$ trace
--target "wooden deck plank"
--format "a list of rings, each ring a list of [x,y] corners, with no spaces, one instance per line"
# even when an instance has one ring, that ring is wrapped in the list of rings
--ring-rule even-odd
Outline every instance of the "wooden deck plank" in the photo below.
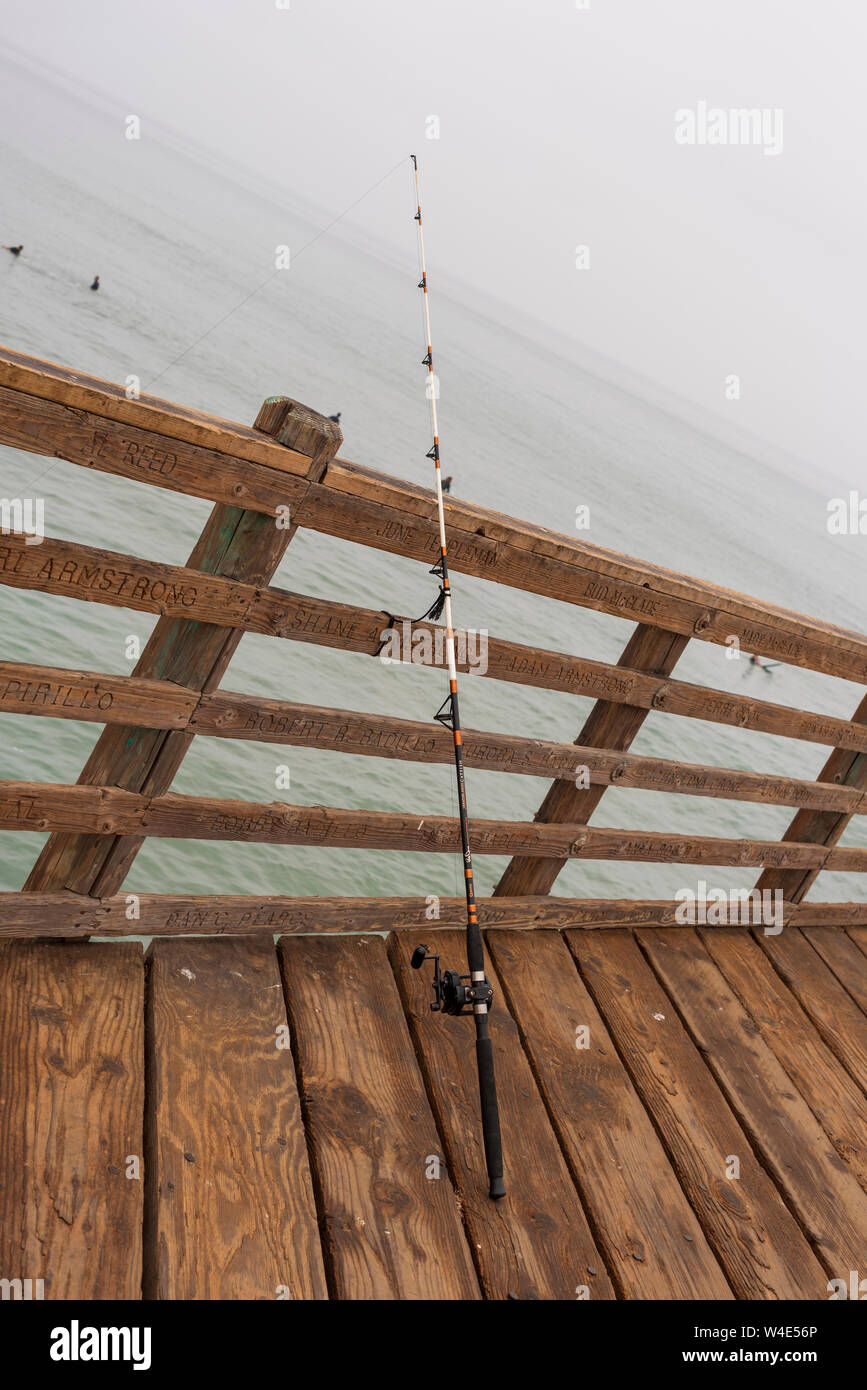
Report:
[[[635,935],[672,999],[744,1128],[761,1154],[829,1274],[837,1278],[862,1263],[867,1220],[867,1196],[833,1147],[803,1097],[794,1091],[790,1078],[694,933],[667,929],[639,930]]]
[[[798,927],[788,927],[777,936],[766,935],[757,930],[754,935],[789,989],[793,992],[829,1047],[863,1090],[867,1091],[867,1019],[851,996],[811,945]]]
[[[611,1037],[580,976],[564,940],[558,934],[499,930],[488,934],[488,946],[513,1015],[518,1025],[541,1091],[619,1293],[630,1298],[732,1298],[731,1291],[673,1171],[652,1124],[617,1053]],[[579,1029],[589,1027],[589,1048],[578,1048]]]
[[[442,1150],[382,937],[347,936],[326,938],[298,937],[281,940],[279,952],[301,1081],[310,1154],[322,1206],[326,1255],[335,1296],[352,1299],[478,1299],[479,1286],[451,1182],[443,1162],[439,1179],[428,1178],[431,1157],[442,1159]]]
[[[839,1154],[867,1190],[867,1098],[824,1041],[806,1013],[770,963],[763,951],[747,932],[712,929],[699,932],[706,949],[795,1086],[814,1113]]]
[[[566,938],[595,1001],[614,1037],[627,1069],[662,1138],[680,1180],[737,1297],[747,1299],[818,1298],[826,1295],[827,1277],[776,1188],[753,1153],[748,1140],[676,1012],[628,930],[597,932],[568,931]],[[738,1155],[741,1169],[736,1180],[726,1174],[731,1155]]]
[[[525,1055],[516,1026],[506,1006],[495,969],[487,964],[496,1002],[491,1022],[500,1117],[503,1134],[507,1198],[493,1203],[487,1193],[472,1019],[431,1015],[431,969],[414,971],[409,958],[420,941],[432,942],[448,967],[462,969],[465,962],[465,933],[457,931],[391,934],[388,949],[472,1242],[484,1290],[489,1298],[503,1299],[512,1294],[521,1299],[613,1298],[615,1294]]]
[[[802,928],[803,935],[855,1001],[863,1013],[867,1014],[867,959],[856,943],[844,932],[830,926]]]
[[[837,1151],[863,1186],[867,1189],[867,1099],[825,1042],[798,1002],[748,931],[723,931],[712,929],[699,931],[705,947],[759,1030],[762,1037],[801,1094]]]
[[[143,1048],[143,963],[139,944],[63,944],[10,941],[0,945],[0,1275],[12,1279],[44,1280],[45,1299],[140,1299],[142,1252],[144,1067]]]
[[[149,1202],[145,1281],[147,1295],[163,1299],[226,1299],[325,1298],[327,1291],[294,1066],[290,1047],[287,1020],[275,950],[271,942],[197,939],[155,941],[149,951],[147,1032],[149,1075],[148,1154]]]

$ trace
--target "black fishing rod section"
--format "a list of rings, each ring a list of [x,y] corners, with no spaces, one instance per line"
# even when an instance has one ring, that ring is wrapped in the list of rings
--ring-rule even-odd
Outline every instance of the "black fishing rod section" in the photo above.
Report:
[[[434,718],[452,732],[458,795],[459,818],[467,912],[466,942],[468,974],[440,969],[439,956],[421,944],[414,952],[410,963],[417,970],[430,958],[434,965],[432,1010],[456,1016],[471,1010],[476,1029],[476,1051],[484,1146],[490,1195],[494,1200],[504,1196],[502,1148],[489,1017],[494,993],[485,973],[484,948],[477,914],[465,786],[450,582],[448,567],[438,420],[436,403],[437,393],[431,335],[428,286],[423,239],[418,161],[412,154],[416,196],[415,220],[417,224],[426,335],[426,354],[422,360],[430,375],[429,392],[433,445],[426,456],[434,462],[441,558],[431,571],[441,582],[438,597],[424,616],[435,620],[444,614],[450,691]]]

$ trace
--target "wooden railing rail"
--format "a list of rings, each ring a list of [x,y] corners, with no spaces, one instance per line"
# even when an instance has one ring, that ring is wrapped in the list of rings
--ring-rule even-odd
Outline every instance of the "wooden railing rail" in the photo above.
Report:
[[[1,442],[188,493],[275,515],[279,505],[290,505],[293,523],[389,552],[434,561],[440,553],[430,491],[335,459],[317,482],[307,481],[297,455],[268,445],[252,431],[151,398],[128,400],[120,387],[2,349],[0,359]],[[745,649],[860,682],[867,682],[867,637],[635,559],[451,498],[447,507],[453,569],[722,645],[736,637]],[[270,477],[261,479],[258,466],[265,467]]]
[[[254,585],[242,586],[188,567],[164,565],[71,542],[46,540],[39,546],[27,545],[24,535],[13,533],[0,537],[0,584],[209,623],[218,611],[246,630],[372,655],[379,653],[390,626],[410,640],[400,644],[400,660],[407,660],[410,648],[414,664],[445,667],[443,629],[429,623],[411,623],[403,616],[269,588],[264,592]],[[609,663],[528,646],[487,635],[484,670],[460,655],[466,648],[466,634],[459,643],[459,669],[498,680],[596,698],[605,702],[693,718],[861,752],[867,751],[867,727],[863,724],[665,677],[652,672]]]
[[[461,847],[457,820],[446,816],[296,805],[284,802],[264,803],[186,795],[144,795],[105,785],[68,785],[0,781],[0,829],[76,833],[83,830],[88,836],[185,838],[452,853]],[[747,866],[766,866],[867,872],[867,849],[602,828],[577,823],[514,822],[473,818],[474,850],[478,855],[523,855],[546,858],[624,859],[645,862]]]
[[[215,502],[214,511],[186,566],[162,564],[72,541],[4,533],[0,540],[0,584],[155,614],[160,618],[131,677],[0,662],[0,710],[98,722],[104,728],[76,786],[0,783],[0,827],[50,833],[22,894],[0,906],[0,930],[52,901],[73,935],[88,935],[102,914],[117,928],[117,893],[145,835],[454,852],[458,824],[447,817],[231,801],[170,794],[174,776],[195,734],[320,748],[407,761],[447,762],[453,753],[440,725],[220,691],[219,683],[244,631],[378,656],[391,629],[429,642],[400,642],[399,659],[441,668],[440,628],[394,614],[292,593],[269,583],[298,526],[390,553],[433,562],[440,553],[431,491],[336,458],[342,435],[328,420],[283,396],[266,400],[252,428],[193,411],[0,348],[0,443]],[[690,638],[729,645],[867,685],[867,636],[449,497],[450,568],[638,623],[616,665],[486,637],[484,666],[465,659],[461,667],[489,678],[588,696],[596,701],[574,745],[468,729],[463,746],[468,766],[554,779],[533,823],[473,819],[474,847],[479,854],[512,856],[491,900],[483,900],[482,922],[563,923],[561,901],[548,896],[561,867],[574,857],[765,868],[757,887],[783,892],[788,921],[851,924],[863,920],[859,904],[806,905],[801,900],[821,870],[867,871],[867,849],[838,847],[850,817],[867,813],[867,699],[850,721],[679,681],[671,675]],[[630,747],[651,710],[828,745],[833,751],[817,781],[632,754]],[[588,825],[608,785],[796,807],[797,812],[782,842],[611,829]],[[259,930],[273,901],[297,923],[320,911],[329,923],[347,920],[331,900],[233,899],[203,900],[220,923],[249,921]],[[585,904],[588,922],[635,920],[673,920],[674,904]],[[174,921],[185,900],[149,894],[157,923]],[[418,920],[416,899],[394,901],[395,920]],[[356,899],[359,914],[378,921],[379,900]]]
[[[431,919],[429,899],[418,897],[307,897],[236,895],[121,894],[100,899],[73,893],[0,892],[0,937],[29,935],[70,937],[146,935],[311,933],[318,932],[432,931],[465,926],[465,900],[442,896],[438,901],[439,916]],[[515,897],[482,897],[477,902],[482,927],[566,929],[684,925],[684,903],[661,900],[624,900],[523,896]],[[781,920],[765,923],[773,929],[783,926],[851,928],[865,934],[861,939],[867,951],[867,902],[782,904]],[[748,917],[748,900],[744,898],[743,922],[761,922],[761,907]]]
[[[161,615],[136,666],[136,677],[181,682],[199,692],[218,686],[245,629],[234,620],[237,611],[229,602],[211,609],[207,615],[193,614],[181,595],[174,603],[158,603],[151,568],[139,563],[134,577],[114,581],[118,593],[128,583],[143,585]],[[214,586],[224,594],[237,588],[254,593],[271,579],[297,527],[280,527],[258,511],[217,503],[192,553],[187,571],[200,587]],[[111,785],[154,795],[168,790],[194,736],[188,729],[157,731],[142,725],[105,726],[79,778],[82,783]],[[80,892],[110,894],[120,887],[142,843],[143,835],[115,836],[112,840],[73,826],[48,838],[24,886],[30,890],[73,889]],[[257,447],[270,435],[291,456],[292,467],[318,480],[343,438],[337,426],[287,398],[271,398],[264,403],[255,422],[259,433],[241,431],[247,443]],[[50,574],[59,563],[60,592],[79,560],[52,556],[50,546],[43,559]],[[76,568],[73,573],[84,582],[110,583],[105,565],[97,568],[98,580]],[[1,563],[15,564],[21,553],[12,561],[7,550]]]
[[[452,763],[453,747],[447,731],[435,723],[318,706],[220,690],[205,694],[168,682],[0,662],[0,710],[116,725],[135,724],[143,728],[184,730],[202,736],[323,749],[344,753],[414,762]],[[850,816],[867,813],[867,793],[852,787],[619,752],[611,749],[467,729],[462,732],[466,766],[522,775],[574,779],[577,768],[586,769],[591,785],[613,785],[708,797],[836,811]]]

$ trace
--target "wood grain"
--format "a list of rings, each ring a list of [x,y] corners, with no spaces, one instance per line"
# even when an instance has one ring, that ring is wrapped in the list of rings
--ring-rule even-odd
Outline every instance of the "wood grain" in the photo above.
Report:
[[[740,1122],[802,1226],[819,1259],[831,1277],[845,1277],[845,1271],[857,1268],[867,1228],[867,1196],[836,1151],[803,1097],[794,1090],[790,1078],[695,935],[663,929],[651,932],[641,928],[637,933],[639,943],[676,1006]]]
[[[390,936],[388,951],[460,1200],[487,1298],[553,1299],[598,1298],[614,1298],[614,1291],[537,1088],[515,1024],[505,1004],[496,971],[487,965],[496,1000],[491,1019],[507,1198],[492,1203],[487,1190],[472,1018],[431,1015],[431,967],[415,972],[409,962],[416,945],[433,939],[427,931]],[[432,948],[441,954],[443,968],[466,969],[465,932],[448,931],[438,935]]]
[[[315,1180],[321,1196],[326,1256],[336,1297],[358,1299],[471,1299],[479,1297],[478,1284],[446,1164],[438,1180],[425,1177],[430,1158],[443,1155],[382,938],[377,937],[305,938],[281,940],[279,950],[306,1111],[305,1119]]]
[[[650,1113],[685,1192],[738,1299],[820,1298],[826,1296],[827,1277],[797,1224],[764,1169],[668,997],[653,974],[629,931],[617,930],[592,934],[569,932],[566,938],[642,1101]],[[740,1169],[737,1180],[727,1175],[730,1155],[739,1155]]]
[[[507,584],[722,645],[736,635],[744,649],[858,681],[867,681],[867,639],[857,633],[583,542],[449,497],[446,506],[453,569]],[[76,412],[84,411],[129,427],[287,471],[298,470],[296,461],[280,457],[251,430],[146,396],[130,402],[122,388],[5,349],[0,354],[0,387],[16,393],[14,435],[23,446],[61,452],[69,426],[57,419],[46,428],[42,408],[33,408],[40,421],[27,426],[28,400],[48,401],[70,409],[74,430],[82,431]],[[296,508],[295,519],[304,526],[393,553],[435,562],[440,552],[431,492],[352,464],[333,459],[321,481],[308,487]],[[254,511],[257,503],[253,486],[245,503]],[[117,442],[107,452],[117,468]],[[159,484],[162,476],[157,469],[151,479]],[[95,434],[94,457],[101,451]]]
[[[144,1146],[143,964],[139,944],[63,944],[10,941],[0,943],[0,1063],[2,1067],[2,1098],[0,1102],[0,1271],[5,1278],[44,1279],[44,1297],[53,1300],[133,1300],[141,1298]]]
[[[0,661],[0,711],[112,724],[136,723],[146,729],[184,729],[196,735],[317,748],[357,755],[427,763],[452,763],[454,754],[450,733],[439,724],[227,692],[200,693],[171,682],[110,675]],[[851,815],[867,811],[867,794],[858,789],[787,777],[644,756],[600,748],[464,728],[462,743],[465,766],[522,775],[549,776],[553,773],[573,781],[577,765],[583,766],[594,787],[617,785],[698,796],[839,810]]]
[[[171,794],[151,797],[109,786],[69,785],[0,781],[0,829],[31,831],[84,832],[97,836],[189,838],[283,844],[308,844],[449,853],[458,850],[460,838],[457,818],[315,806],[299,806],[284,802],[263,803]],[[822,867],[855,872],[867,872],[867,849],[818,847],[773,841],[729,839],[569,825],[475,819],[472,823],[473,849],[476,854],[509,854],[723,865],[784,864]]]
[[[513,1016],[517,1022],[552,1125],[556,1131],[620,1296],[630,1298],[731,1298],[731,1291],[670,1165],[652,1123],[620,1059],[612,1038],[576,970],[564,940],[553,933],[520,933],[498,930],[487,935],[487,944]],[[589,1027],[589,1048],[576,1047],[578,1028]]]
[[[318,1226],[291,1049],[277,1044],[289,1038],[279,970],[272,942],[194,940],[153,942],[149,954],[147,1030],[149,1075],[148,1153],[149,1191],[145,1290],[150,1298],[197,1300],[323,1299],[327,1295]]]
[[[699,932],[705,948],[794,1085],[811,1108],[839,1154],[857,1176],[862,1186],[867,1188],[867,1099],[823,1040],[797,1000],[778,975],[765,954],[748,932],[707,929]],[[833,934],[846,937],[835,928]]]
[[[828,926],[817,925],[802,930],[802,934],[852,997],[863,1013],[867,1014],[867,960],[855,942],[845,933]],[[794,919],[802,926],[800,916]]]
[[[848,814],[802,810],[796,814],[783,837],[787,841],[814,843],[832,846],[838,843],[851,818]],[[831,754],[819,775],[819,780],[849,786],[861,791],[867,788],[867,756],[839,746]],[[805,873],[794,871],[767,871],[760,876],[756,886],[762,891],[781,891],[786,899],[793,902],[801,902],[815,881],[819,870],[815,869]],[[852,723],[867,726],[867,696],[865,696],[854,713]]]
[[[825,1041],[862,1089],[867,1091],[867,1019],[852,996],[796,926],[773,936],[757,932],[755,936],[780,976],[799,1001]]]
[[[440,919],[427,920],[428,899],[417,897],[296,897],[272,895],[121,894],[101,899],[65,892],[51,894],[0,892],[0,936],[99,936],[207,934],[211,935],[412,930],[422,927],[431,932],[465,925],[465,898],[440,897]],[[482,926],[507,926],[517,929],[552,929],[655,925],[678,926],[677,914],[683,905],[663,900],[530,897],[476,899]],[[867,926],[867,902],[791,905],[782,913],[786,926],[793,921],[844,927],[861,922]],[[851,925],[855,937],[861,928]]]
[[[628,749],[645,721],[648,712],[644,708],[601,701],[594,706],[576,741],[578,745],[621,750]],[[668,677],[686,646],[686,639],[672,637],[670,633],[641,624],[635,629],[618,663],[627,668],[637,668],[658,676]],[[568,780],[557,780],[549,790],[534,819],[540,822],[589,822],[605,791],[597,786],[577,788],[574,776]],[[567,858],[531,859],[516,856],[510,863],[494,889],[495,894],[514,895],[548,893],[560,872]],[[576,752],[576,762],[582,762],[581,756]]]
[[[209,623],[194,621],[185,601],[194,586],[173,592],[167,610],[157,598],[157,610],[161,615],[134,670],[135,677],[175,682],[202,692],[218,685],[241,639],[243,628],[226,624],[230,611],[212,614]],[[216,505],[193,551],[185,574],[201,572],[198,583],[207,584],[205,573],[218,575],[230,591],[237,580],[248,590],[270,580],[297,528],[276,526],[273,519],[234,506]],[[106,783],[153,794],[168,790],[193,738],[188,730],[156,731],[147,724],[104,728],[78,780],[90,784]],[[141,845],[142,836],[117,837],[109,842],[88,834],[53,835],[42,849],[25,886],[33,890],[72,889],[79,892],[110,894],[119,889]],[[296,445],[307,459],[306,474],[318,479],[343,436],[337,427],[290,399],[282,397],[264,402],[256,423],[261,432],[279,439],[281,448]],[[76,585],[105,584],[108,577],[117,594],[129,583],[98,561],[100,579],[85,578],[66,561],[56,577],[53,559],[47,558],[47,568],[61,586],[73,575]],[[147,565],[139,565],[137,583],[149,585],[149,602],[155,602],[154,580],[146,580]]]

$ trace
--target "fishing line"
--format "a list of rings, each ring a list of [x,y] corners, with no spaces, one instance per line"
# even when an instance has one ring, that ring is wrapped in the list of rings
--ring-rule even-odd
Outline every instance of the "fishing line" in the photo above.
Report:
[[[146,389],[159,379],[207,337],[254,297],[278,275],[282,273],[281,267],[276,269],[222,317],[207,329],[179,355],[163,368],[161,372],[146,383]],[[292,262],[297,261],[301,254],[341,221],[406,162],[404,157],[390,169],[299,249],[292,256]]]
[[[439,956],[420,944],[413,953],[410,964],[417,970],[430,958],[434,965],[432,1009],[456,1016],[471,1008],[476,1029],[476,1051],[484,1146],[490,1196],[496,1199],[504,1196],[501,1138],[489,1021],[493,992],[484,969],[484,949],[477,913],[466,798],[450,581],[448,566],[437,403],[439,385],[434,366],[417,158],[412,156],[421,278],[418,287],[423,293],[426,352],[421,364],[428,368],[428,390],[433,441],[426,457],[434,462],[440,547],[440,559],[429,572],[439,580],[439,593],[425,616],[438,617],[442,612],[445,621],[449,692],[433,719],[452,731],[460,834],[463,860],[467,916],[466,945],[469,974],[464,975],[452,970],[440,971]]]

